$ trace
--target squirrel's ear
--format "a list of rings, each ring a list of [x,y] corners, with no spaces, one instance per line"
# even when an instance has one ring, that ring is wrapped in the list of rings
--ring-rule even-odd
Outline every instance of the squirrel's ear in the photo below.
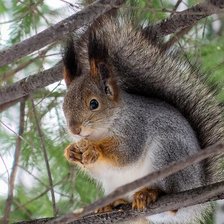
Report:
[[[91,76],[96,77],[100,75],[99,71],[98,66],[100,63],[103,63],[107,64],[108,55],[108,51],[105,45],[102,40],[98,40],[100,39],[96,37],[96,33],[94,30],[90,30],[89,35],[88,48],[88,52],[90,67],[90,74]]]
[[[75,77],[79,76],[81,74],[81,70],[77,53],[75,49],[74,43],[72,38],[70,38],[67,42],[65,48],[63,56],[64,70],[64,79],[67,86],[68,87]]]
[[[113,100],[117,101],[118,97],[118,88],[116,80],[110,69],[107,64],[106,64],[102,62],[97,65],[98,72],[100,75],[101,80],[103,85],[103,89],[106,95],[112,100]]]
[[[106,94],[109,98],[113,100],[117,100],[118,96],[118,90],[116,81],[114,75],[112,71],[112,66],[109,64],[108,59],[108,50],[104,43],[100,40],[97,39],[96,34],[94,31],[90,31],[89,38],[88,46],[88,50],[90,66],[90,75],[94,78],[98,79],[103,84],[103,88]]]

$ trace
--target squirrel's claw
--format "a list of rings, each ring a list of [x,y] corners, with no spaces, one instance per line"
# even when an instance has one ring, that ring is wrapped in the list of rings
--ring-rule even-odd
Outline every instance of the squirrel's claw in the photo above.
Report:
[[[75,146],[76,147],[77,147],[79,151],[83,153],[84,152],[89,148],[90,144],[90,142],[88,140],[84,139],[81,140],[74,144]]]
[[[110,212],[114,209],[117,209],[119,206],[124,205],[129,203],[129,202],[123,199],[118,199],[116,200],[110,204],[102,208],[97,209],[95,212],[97,213],[101,213]]]
[[[70,144],[72,145],[67,146],[65,150],[64,151],[64,155],[67,160],[71,162],[79,162],[81,163],[82,158],[82,154],[77,150],[78,149],[74,147],[74,144]]]
[[[99,152],[97,150],[89,148],[89,149],[85,151],[82,155],[82,163],[85,164],[90,164],[96,162],[96,161],[99,157]]]
[[[156,189],[144,188],[143,189],[135,193],[133,197],[132,208],[133,209],[143,210],[144,209],[151,203],[154,203],[157,199],[160,191]]]
[[[84,165],[85,165],[96,162],[99,157],[100,154],[96,144],[95,146],[95,144],[84,139],[76,143],[72,144],[65,148],[64,155],[67,160],[71,162],[78,162]]]

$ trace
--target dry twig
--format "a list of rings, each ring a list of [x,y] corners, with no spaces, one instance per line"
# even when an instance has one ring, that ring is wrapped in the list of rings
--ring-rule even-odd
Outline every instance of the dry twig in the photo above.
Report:
[[[57,214],[57,211],[55,199],[54,188],[52,178],[49,162],[49,161],[45,144],[44,136],[40,127],[40,124],[39,124],[37,115],[36,110],[33,99],[31,100],[32,104],[32,107],[35,120],[38,134],[40,139],[41,146],[43,153],[46,166],[48,176],[49,184],[51,195],[52,201],[52,205],[54,216],[58,215]]]
[[[54,67],[41,72],[23,79],[7,87],[3,87],[0,91],[0,109],[3,104],[4,104],[28,95],[33,92],[33,91],[46,86],[62,79],[62,63],[58,62]]]
[[[19,157],[20,159],[21,143],[22,139],[19,136],[22,136],[24,131],[24,127],[25,109],[25,100],[23,100],[20,104],[20,110],[19,127],[19,131],[18,135],[16,142],[16,146],[15,151],[13,164],[12,169],[9,180],[8,192],[8,196],[5,204],[4,215],[2,221],[3,224],[5,224],[9,223],[10,212],[13,199],[13,197],[14,185],[18,167]]]

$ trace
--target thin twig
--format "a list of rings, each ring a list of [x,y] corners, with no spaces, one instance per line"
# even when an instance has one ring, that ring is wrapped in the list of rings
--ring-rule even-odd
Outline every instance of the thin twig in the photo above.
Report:
[[[170,38],[167,42],[163,44],[163,48],[166,50],[167,50],[171,47],[177,42],[181,39],[179,38],[181,38],[191,30],[192,26],[188,26],[190,27],[187,27],[183,29],[182,29],[173,35],[174,36]]]
[[[25,209],[27,205],[33,202],[34,201],[35,201],[43,196],[52,189],[50,186],[46,186],[45,184],[46,188],[43,192],[42,192],[33,198],[28,201],[27,201],[19,206],[15,207],[14,211],[18,210],[19,209],[23,208]],[[64,177],[59,181],[52,186],[54,187],[62,183],[66,180],[67,176],[67,175]]]
[[[38,182],[42,185],[46,187],[46,188],[50,187],[46,184],[40,179],[31,172],[24,167],[20,165],[18,165],[19,169],[20,167],[21,169],[32,177]],[[61,182],[66,180],[66,177],[67,179],[69,175],[67,175],[63,178],[62,179],[62,180],[54,184],[54,186],[55,186],[61,183]],[[56,193],[65,197],[69,197],[71,196],[67,195],[55,190],[55,194]]]
[[[48,176],[49,184],[51,193],[52,201],[52,205],[54,216],[58,215],[57,214],[57,211],[54,192],[53,185],[53,183],[51,173],[48,157],[47,152],[45,145],[45,143],[44,136],[40,127],[40,126],[37,115],[36,110],[33,99],[31,99],[32,107],[35,120],[38,134],[40,139],[40,142],[44,157],[46,167]]]
[[[177,0],[176,4],[174,5],[173,12],[170,14],[173,15],[174,14],[179,6],[182,2],[182,0]]]
[[[20,212],[22,212],[24,216],[25,216],[30,219],[32,219],[33,215],[32,211],[28,210],[30,209],[24,208],[21,207],[20,206],[20,200],[16,198],[13,200],[14,207],[15,206],[19,207],[21,208],[20,209]],[[12,217],[10,221],[14,223],[14,222],[18,220],[15,218],[14,220]]]
[[[5,204],[4,215],[2,221],[3,224],[5,224],[9,223],[9,222],[11,207],[13,199],[13,195],[15,180],[17,172],[19,157],[20,159],[21,145],[21,140],[20,136],[22,136],[24,132],[24,128],[25,112],[25,101],[24,101],[20,103],[20,112],[19,125],[19,129],[18,136],[16,142],[16,146],[15,151],[13,164],[12,169],[9,180],[8,193],[7,199]]]
[[[71,222],[93,212],[99,208],[103,207],[122,197],[123,196],[132,191],[134,191],[141,187],[149,186],[160,180],[185,168],[191,165],[199,162],[205,159],[219,154],[224,153],[224,144],[220,143],[208,147],[186,158],[184,158],[179,161],[175,162],[170,165],[152,173],[144,177],[122,186],[118,188],[114,191],[102,199],[98,200],[95,202],[85,207],[79,214],[69,213],[61,217],[54,219],[51,223],[56,223]]]
[[[54,48],[54,44],[53,44],[49,46],[43,50],[39,52],[38,52],[37,56],[34,57],[27,61],[20,64],[15,68],[10,70],[11,71],[6,72],[1,75],[1,79],[4,81],[6,81],[13,77],[16,73],[22,70],[28,66],[40,57],[44,58],[45,57],[46,57],[47,52],[52,49],[53,46]]]
[[[8,179],[7,183],[9,183],[9,175],[10,177],[9,172],[7,166],[4,159],[3,158],[1,154],[0,155],[0,159],[1,159],[6,171],[6,172],[3,173],[2,173],[0,177],[4,176],[5,174],[6,173],[7,175],[7,179]]]
[[[6,81],[10,79],[18,72],[22,70],[31,64],[36,59],[32,58],[34,59],[31,59],[27,61],[20,64],[16,68],[12,69],[11,69],[7,72],[6,72],[1,75],[1,79],[4,81]]]

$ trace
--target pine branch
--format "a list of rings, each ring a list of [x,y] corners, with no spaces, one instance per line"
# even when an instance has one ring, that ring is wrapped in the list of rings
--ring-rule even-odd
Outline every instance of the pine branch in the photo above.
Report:
[[[205,0],[205,1],[194,6],[190,8],[180,12],[172,13],[170,17],[152,26],[146,27],[144,30],[147,36],[148,35],[153,35],[157,37],[160,37],[165,36],[194,25],[200,20],[204,18],[213,14],[223,12],[224,5],[224,1],[222,0]]]
[[[209,185],[177,193],[169,194],[159,197],[158,201],[148,206],[147,210],[141,211],[132,210],[130,205],[125,205],[118,209],[111,212],[99,214],[88,214],[96,209],[121,197],[131,191],[143,186],[151,184],[193,164],[198,162],[208,157],[223,153],[224,149],[224,144],[215,144],[187,158],[174,163],[160,170],[146,176],[129,184],[123,186],[119,188],[111,194],[104,198],[88,206],[80,213],[70,213],[64,216],[55,219],[51,218],[41,219],[19,222],[16,224],[24,224],[61,223],[84,224],[106,224],[117,223],[122,221],[126,221],[141,217],[149,216],[154,214],[158,214],[162,212],[176,210],[181,208],[216,200],[224,199],[224,181]]]
[[[42,48],[47,45],[56,41],[61,40],[67,36],[69,36],[71,32],[85,25],[89,24],[103,14],[114,8],[119,7],[125,0],[98,0],[93,3],[82,10],[60,22],[50,27],[34,36],[27,39],[7,49],[0,52],[0,67],[4,65],[12,63],[12,62],[37,50]]]

